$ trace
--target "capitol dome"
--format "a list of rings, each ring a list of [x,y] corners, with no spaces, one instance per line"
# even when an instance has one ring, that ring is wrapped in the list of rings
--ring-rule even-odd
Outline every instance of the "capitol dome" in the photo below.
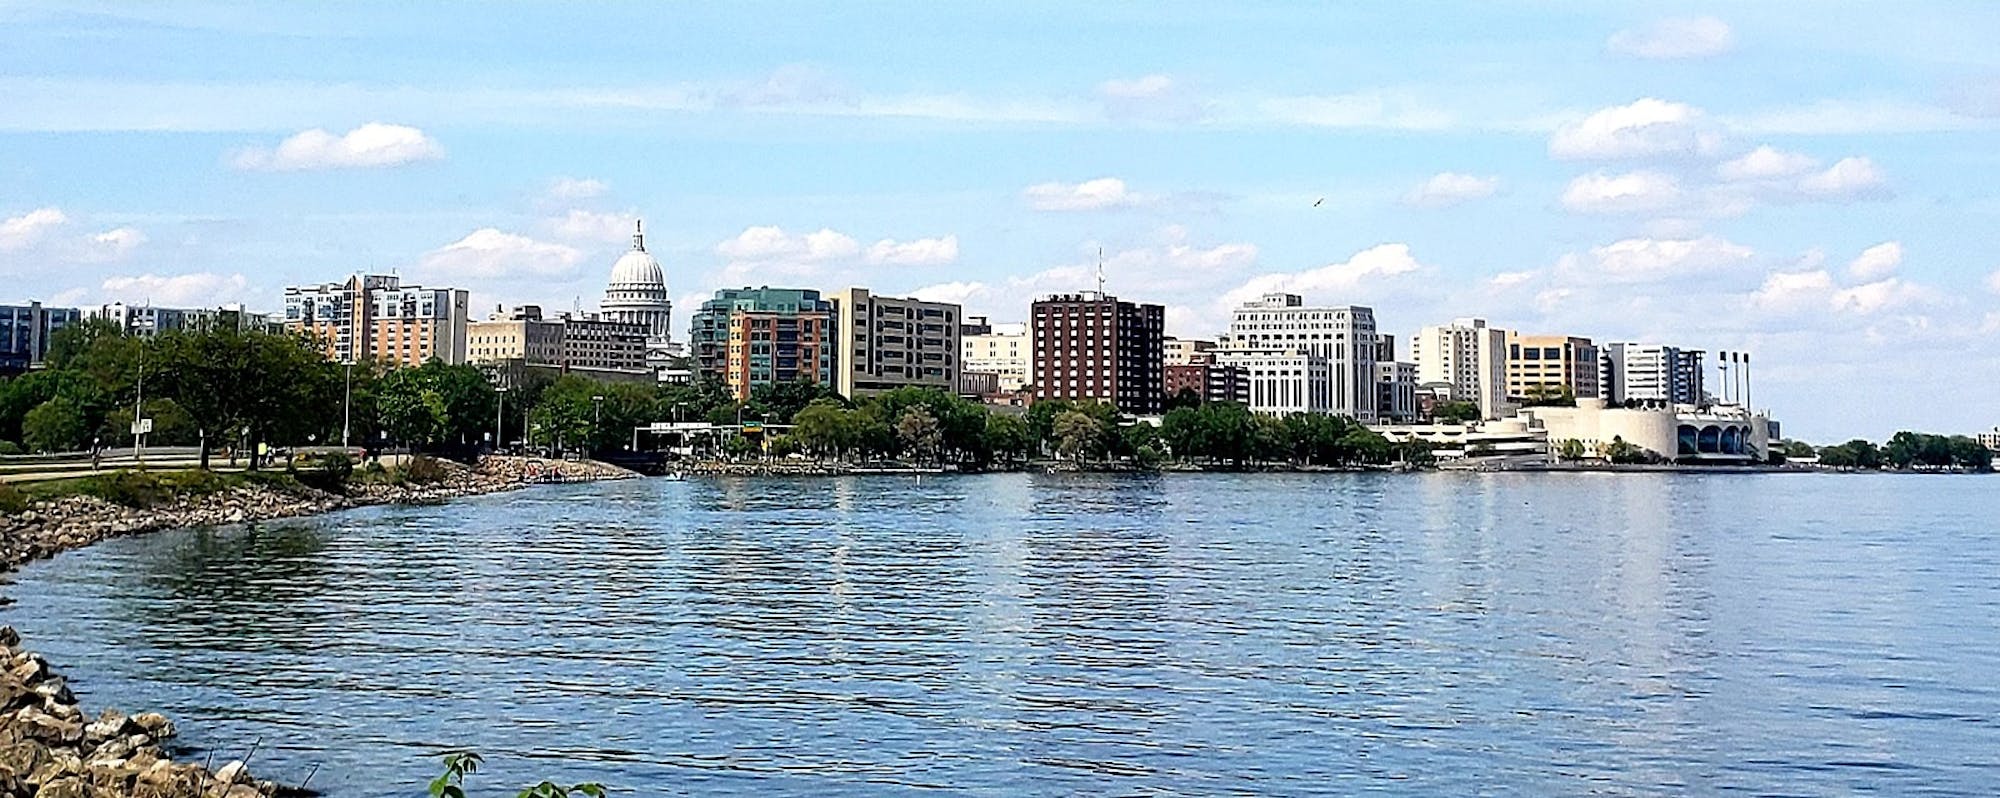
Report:
[[[648,331],[649,357],[656,352],[663,355],[671,340],[671,305],[663,270],[659,262],[645,250],[642,223],[636,223],[631,249],[614,263],[604,300],[600,304],[601,313],[607,320],[645,325]]]

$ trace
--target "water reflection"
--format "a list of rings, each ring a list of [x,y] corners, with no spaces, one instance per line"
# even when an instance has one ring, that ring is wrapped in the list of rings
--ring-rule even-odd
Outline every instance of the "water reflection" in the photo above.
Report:
[[[6,617],[53,657],[92,703],[163,708],[179,717],[196,752],[229,756],[263,740],[259,761],[280,777],[325,764],[315,783],[336,796],[405,795],[382,780],[421,784],[444,747],[473,746],[490,755],[490,783],[599,778],[643,794],[875,796],[948,789],[979,794],[1639,794],[1745,792],[1981,794],[2000,774],[1987,754],[2000,745],[2000,642],[2000,534],[1987,523],[1996,483],[1964,480],[1948,495],[1891,479],[1439,475],[1028,475],[654,482],[558,487],[421,508],[375,508],[309,521],[119,540],[23,571]]]

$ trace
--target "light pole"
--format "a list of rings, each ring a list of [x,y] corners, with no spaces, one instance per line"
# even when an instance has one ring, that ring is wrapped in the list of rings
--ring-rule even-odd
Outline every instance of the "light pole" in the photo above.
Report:
[[[351,394],[353,362],[348,362],[345,366],[346,375],[345,380],[343,411],[343,423],[341,437],[341,445],[344,450],[349,446],[350,438],[351,410]]]
[[[503,386],[496,388],[497,397],[494,439],[495,454],[499,452],[504,443],[503,430],[504,406],[504,399],[507,388]]]
[[[592,395],[593,411],[592,444],[601,446],[603,437],[601,427],[601,410],[605,397],[601,395]]]

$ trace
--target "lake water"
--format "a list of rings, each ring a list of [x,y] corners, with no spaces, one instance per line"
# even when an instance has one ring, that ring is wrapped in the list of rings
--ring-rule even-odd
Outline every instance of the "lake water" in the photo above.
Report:
[[[90,708],[160,709],[176,719],[194,759],[243,757],[264,777],[310,782],[330,796],[419,796],[442,751],[470,747],[489,761],[474,787],[516,789],[542,777],[602,781],[636,795],[1304,795],[1849,794],[1991,795],[2000,779],[2000,479],[1899,475],[1037,475],[658,481],[556,486],[429,507],[373,508],[321,518],[118,540],[27,567],[5,592],[20,601],[0,614],[65,671]]]

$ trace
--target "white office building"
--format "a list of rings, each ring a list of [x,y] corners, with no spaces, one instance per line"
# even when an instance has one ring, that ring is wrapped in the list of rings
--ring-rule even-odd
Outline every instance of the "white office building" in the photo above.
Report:
[[[1488,326],[1484,319],[1460,318],[1447,325],[1425,326],[1411,339],[1411,353],[1417,368],[1417,379],[1420,384],[1446,383],[1452,387],[1452,393],[1458,400],[1476,402],[1484,418],[1497,419],[1511,414],[1512,409],[1507,401],[1506,331]]]
[[[1031,370],[1032,350],[1026,323],[1004,323],[990,325],[990,332],[963,335],[961,344],[963,355],[960,366],[967,372],[989,372],[997,375],[999,391],[1015,392],[1034,382]]]
[[[1274,413],[1313,412],[1346,415],[1369,424],[1376,420],[1378,399],[1377,332],[1372,308],[1357,306],[1306,306],[1298,294],[1272,293],[1238,307],[1233,314],[1228,335],[1214,353],[1218,364],[1243,366],[1249,373],[1253,411]],[[1290,385],[1279,380],[1296,379],[1324,381],[1318,384]]]

